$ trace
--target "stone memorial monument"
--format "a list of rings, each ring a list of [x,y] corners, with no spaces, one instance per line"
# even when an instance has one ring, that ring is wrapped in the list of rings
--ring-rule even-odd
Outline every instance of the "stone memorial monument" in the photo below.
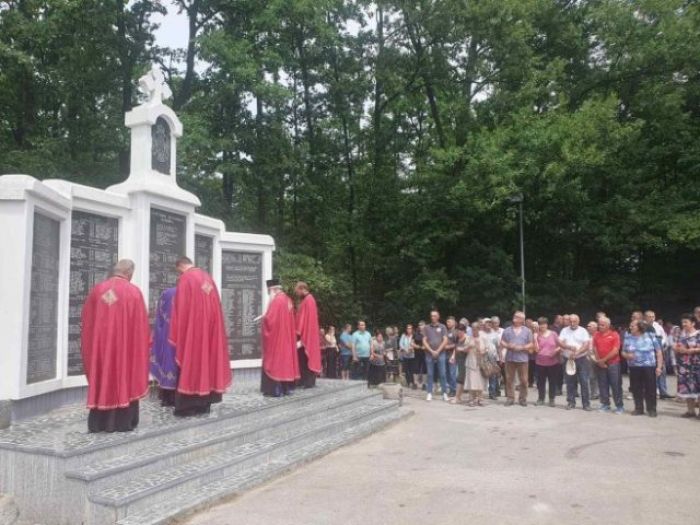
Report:
[[[176,284],[175,260],[185,254],[212,275],[221,289],[229,337],[231,364],[237,381],[259,375],[261,348],[254,320],[265,308],[265,280],[272,276],[273,239],[269,236],[226,232],[222,221],[195,213],[200,199],[178,186],[176,174],[177,140],[183,133],[182,124],[173,110],[162,102],[172,95],[159,68],[155,67],[138,81],[145,101],[125,115],[125,125],[131,129],[131,165],[128,180],[104,190],[60,180],[39,180],[22,174],[0,176],[0,306],[0,331],[3,343],[0,352],[0,429],[10,423],[83,398],[85,382],[80,353],[80,320],[82,304],[92,285],[105,278],[118,258],[130,258],[136,262],[134,281],[142,290],[152,317],[161,291]]]

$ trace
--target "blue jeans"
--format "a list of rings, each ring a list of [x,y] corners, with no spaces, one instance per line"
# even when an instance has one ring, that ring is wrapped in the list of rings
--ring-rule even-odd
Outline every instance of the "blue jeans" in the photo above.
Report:
[[[426,352],[425,361],[428,375],[427,384],[427,392],[431,395],[433,391],[434,375],[434,364],[437,360],[440,385],[443,393],[447,393],[447,383],[446,378],[447,360],[445,352],[440,352],[437,358],[433,358],[431,354]]]
[[[352,359],[352,354],[342,354],[341,352],[341,368],[344,372],[351,369]]]
[[[582,404],[584,408],[590,406],[589,378],[590,378],[590,362],[587,356],[576,358],[576,374],[571,376],[565,373],[567,388],[567,401],[570,406],[575,406],[576,401],[575,394],[577,381],[581,388]]]
[[[449,387],[449,392],[450,396],[456,395],[457,363],[451,363],[447,359],[447,383]],[[442,352],[441,355],[445,353],[446,352]]]
[[[498,376],[494,376],[489,378],[488,383],[488,389],[489,395],[495,397],[499,392],[499,381],[500,375]]]
[[[620,363],[615,364],[608,364],[608,368],[602,368],[595,365],[599,388],[600,401],[602,406],[610,407],[610,388],[616,408],[624,408],[622,396]]]
[[[660,396],[667,396],[668,394],[666,377],[667,375],[666,364],[669,362],[670,358],[669,352],[667,348],[664,348],[663,352],[664,366],[661,375],[656,378],[657,387]]]

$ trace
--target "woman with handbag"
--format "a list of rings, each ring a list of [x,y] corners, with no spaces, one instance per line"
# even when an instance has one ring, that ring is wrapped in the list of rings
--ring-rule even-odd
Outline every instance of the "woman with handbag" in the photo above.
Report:
[[[481,361],[485,352],[479,337],[479,330],[480,324],[477,322],[471,324],[473,344],[468,347],[465,365],[465,373],[464,390],[469,393],[469,399],[468,406],[472,407],[477,406],[483,406],[482,399],[485,383],[481,368]]]
[[[376,386],[384,382],[386,378],[386,365],[385,358],[386,348],[384,338],[382,331],[378,329],[375,332],[375,337],[371,340],[368,377],[368,386]]]
[[[537,368],[537,379],[538,397],[537,406],[544,406],[547,389],[547,385],[549,388],[549,406],[554,408],[557,391],[557,386],[560,382],[560,376],[562,369],[560,362],[560,345],[557,333],[548,327],[548,319],[545,317],[540,317],[537,322],[538,328],[534,340],[536,357],[535,361]]]
[[[459,324],[457,330],[457,338],[455,350],[450,359],[456,363],[457,367],[457,376],[456,380],[457,384],[456,394],[454,398],[449,401],[453,404],[458,404],[462,402],[462,396],[464,389],[464,385],[466,378],[466,364],[467,354],[470,349],[474,347],[474,342],[473,338],[467,335],[467,326],[464,324]]]

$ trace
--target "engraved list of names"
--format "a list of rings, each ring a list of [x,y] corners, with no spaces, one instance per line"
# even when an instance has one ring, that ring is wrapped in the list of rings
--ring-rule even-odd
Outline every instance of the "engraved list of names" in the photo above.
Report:
[[[82,308],[89,291],[98,283],[109,277],[110,273],[118,258],[119,223],[118,219],[80,211],[73,211],[71,225],[70,287],[69,302],[69,326],[67,366],[69,376],[84,374],[80,349],[81,321]]]
[[[212,273],[213,245],[214,240],[212,237],[204,235],[195,235],[195,265],[210,274]]]
[[[258,326],[253,320],[262,313],[262,254],[230,251],[223,251],[222,256],[222,299],[229,340],[229,351],[231,360],[250,359],[256,359],[261,357],[261,346]]]
[[[60,222],[35,211],[34,215],[30,299],[30,317],[28,339],[27,366],[27,385],[55,378],[57,371],[58,286],[59,276]]]
[[[178,258],[185,254],[186,244],[186,216],[152,208],[150,220],[150,248],[149,297],[149,310],[152,321],[161,294],[165,289],[176,286],[178,276],[175,268],[175,264]]]

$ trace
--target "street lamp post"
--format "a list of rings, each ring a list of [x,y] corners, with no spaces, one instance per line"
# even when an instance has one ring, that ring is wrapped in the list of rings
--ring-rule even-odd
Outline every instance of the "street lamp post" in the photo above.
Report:
[[[520,252],[521,282],[521,293],[522,309],[523,313],[526,313],[525,270],[524,247],[524,238],[523,215],[523,208],[524,198],[522,192],[509,197],[509,202],[513,204],[518,204],[519,208],[519,230]]]

